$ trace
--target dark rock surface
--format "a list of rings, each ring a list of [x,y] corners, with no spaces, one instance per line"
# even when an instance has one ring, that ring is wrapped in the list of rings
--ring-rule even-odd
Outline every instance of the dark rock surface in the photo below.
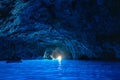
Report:
[[[48,55],[53,53],[54,52],[55,52],[57,48],[61,53],[65,59],[94,59],[111,60],[120,59],[120,5],[120,1],[118,0],[65,0],[1,0],[0,3],[0,60],[3,60],[7,58],[12,57],[13,53],[17,55],[23,59],[39,59],[44,56],[45,57],[46,56],[45,52],[49,49],[52,51],[48,53]]]

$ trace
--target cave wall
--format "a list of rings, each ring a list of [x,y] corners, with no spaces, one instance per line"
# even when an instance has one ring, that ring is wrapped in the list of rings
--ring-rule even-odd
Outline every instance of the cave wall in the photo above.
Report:
[[[106,0],[108,1],[100,0],[1,0],[0,3],[0,60],[5,59],[12,56],[12,55],[16,54],[22,58],[25,59],[38,59],[44,56],[45,51],[49,48],[52,48],[53,50],[57,48],[64,48],[67,53],[67,54],[72,55],[71,59],[119,59],[120,57],[120,15],[119,17],[120,12],[119,7],[120,9],[120,1],[118,0]]]

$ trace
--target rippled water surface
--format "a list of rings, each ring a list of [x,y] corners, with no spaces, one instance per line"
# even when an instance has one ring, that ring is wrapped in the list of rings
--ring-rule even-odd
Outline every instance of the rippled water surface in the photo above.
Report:
[[[104,61],[106,62],[98,61],[86,61],[68,60],[64,60],[60,61],[54,60],[25,60],[21,63],[7,63],[3,61],[0,62],[0,80],[120,80],[120,62],[110,62]]]

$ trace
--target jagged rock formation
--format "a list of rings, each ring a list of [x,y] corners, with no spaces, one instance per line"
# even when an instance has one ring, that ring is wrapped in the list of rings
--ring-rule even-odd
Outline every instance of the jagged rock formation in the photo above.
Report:
[[[38,59],[47,55],[43,54],[48,50],[52,51],[48,54],[55,52],[57,48],[63,54],[65,59],[103,59],[112,60],[119,59],[120,57],[120,15],[119,17],[120,12],[119,7],[120,9],[120,1],[118,0],[106,0],[108,1],[100,0],[48,0],[4,0],[0,1],[0,58],[1,60],[6,59],[10,57],[15,54],[19,56],[24,59]]]

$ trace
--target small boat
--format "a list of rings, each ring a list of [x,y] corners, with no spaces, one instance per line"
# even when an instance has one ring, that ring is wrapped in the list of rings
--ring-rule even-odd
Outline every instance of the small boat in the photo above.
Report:
[[[21,58],[17,56],[13,56],[13,57],[6,59],[6,63],[15,63],[22,62]]]

